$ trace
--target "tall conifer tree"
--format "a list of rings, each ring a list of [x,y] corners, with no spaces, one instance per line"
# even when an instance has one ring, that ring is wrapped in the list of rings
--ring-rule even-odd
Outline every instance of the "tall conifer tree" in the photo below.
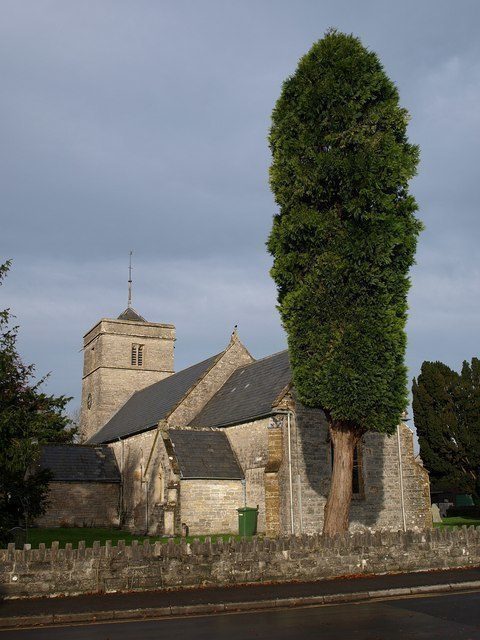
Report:
[[[405,361],[408,271],[413,262],[418,233],[422,227],[414,215],[417,208],[414,198],[408,193],[408,182],[416,173],[419,149],[407,141],[408,113],[400,107],[397,89],[386,74],[376,54],[366,49],[358,38],[331,30],[301,59],[294,74],[284,82],[282,92],[273,111],[270,138],[271,157],[270,182],[279,210],[274,219],[267,247],[274,258],[271,274],[277,284],[279,308],[287,335],[296,393],[304,405],[323,409],[328,419],[334,451],[332,480],[325,510],[324,533],[331,535],[348,529],[354,448],[367,429],[392,434],[407,404]]]
[[[480,361],[474,357],[470,363],[464,361],[460,375],[441,362],[423,362],[419,377],[413,381],[413,409],[415,425],[419,441],[421,458],[430,475],[431,487],[436,490],[455,490],[480,496]]]
[[[460,375],[441,362],[423,362],[418,379],[414,379],[412,388],[413,398],[412,405],[416,430],[419,441],[421,458],[425,467],[429,472],[432,489],[445,489],[453,487],[466,489],[461,479],[462,474],[458,466],[458,445],[461,427],[459,423],[456,399]]]

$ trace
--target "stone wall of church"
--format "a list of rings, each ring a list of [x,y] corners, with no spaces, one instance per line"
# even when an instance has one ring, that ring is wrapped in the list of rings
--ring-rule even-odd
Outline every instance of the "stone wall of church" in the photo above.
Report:
[[[259,509],[258,522],[258,533],[265,533],[266,529],[265,514],[265,469],[268,458],[268,430],[270,419],[266,418],[255,421],[224,428],[225,433],[245,475],[247,506],[254,507],[258,505]]]
[[[328,435],[328,426],[323,412],[304,408],[298,403],[291,427],[293,516],[295,533],[314,533],[322,530],[324,509],[331,478],[331,448]],[[363,527],[401,529],[403,525],[399,460],[397,435],[387,436],[376,433],[366,433],[360,445],[360,493],[353,496],[350,515],[352,530]],[[414,459],[412,431],[403,423],[400,428],[402,470],[404,483],[404,501],[407,529],[432,527],[430,504],[428,473]],[[281,517],[283,533],[290,533],[290,488],[288,468],[288,443],[286,419],[284,417],[284,462],[280,470],[282,493]]]
[[[327,425],[323,412],[297,406],[291,422],[290,447],[288,441],[287,417],[283,415],[223,428],[244,472],[246,480],[247,506],[259,506],[258,532],[270,535],[286,535],[292,532],[291,501],[293,497],[293,530],[295,534],[320,532],[323,525],[324,508],[331,478],[331,451]],[[122,522],[131,530],[141,532],[164,533],[164,513],[169,512],[170,532],[180,533],[182,523],[187,524],[193,534],[237,532],[237,508],[243,505],[243,493],[240,481],[181,480],[173,468],[160,430],[153,430],[112,444],[119,467],[123,472]],[[360,470],[362,491],[353,497],[351,508],[351,529],[367,527],[401,529],[403,525],[397,435],[389,437],[380,434],[370,433],[365,435],[360,446]],[[400,428],[405,509],[407,528],[431,526],[428,474],[414,459],[412,432],[403,424]],[[288,458],[289,447],[291,452],[291,485]]]
[[[188,526],[190,535],[229,533],[238,534],[238,508],[243,506],[243,488],[240,480],[215,480],[195,479],[187,480],[183,479],[180,485],[180,506],[181,522]]]
[[[327,422],[322,411],[309,409],[297,404],[296,411],[292,415],[289,447],[287,417],[282,415],[224,428],[225,432],[245,474],[248,507],[259,505],[259,532],[265,532],[269,535],[289,535],[292,531],[292,519],[291,502],[293,506],[293,530],[295,534],[320,532],[323,526],[324,510],[331,479],[331,450]],[[351,530],[365,527],[401,529],[403,524],[397,435],[389,437],[381,434],[370,433],[365,435],[360,446],[360,493],[353,496],[351,508]],[[431,527],[431,517],[428,475],[424,468],[415,461],[413,447],[413,434],[407,426],[402,424],[400,430],[402,467],[404,486],[404,501],[407,529]],[[283,435],[280,439],[274,437],[279,428]],[[288,460],[291,452],[291,482]],[[277,453],[271,447],[282,447]]]
[[[328,427],[323,412],[306,409],[297,405],[296,411],[291,418],[290,444],[292,475],[291,488],[288,455],[289,450],[287,417],[282,415],[283,443],[283,463],[279,472],[281,489],[281,533],[286,534],[292,533],[292,519],[293,521],[293,534],[321,532],[324,505],[330,482],[330,470],[329,443],[327,447]],[[293,498],[293,519],[291,513],[291,502]]]
[[[84,482],[52,482],[49,484],[48,499],[49,503],[45,514],[36,520],[36,525],[43,527],[58,527],[65,526],[88,527],[110,527],[119,525],[120,483]]]
[[[161,430],[154,429],[111,444],[110,446],[114,451],[122,477],[121,517],[123,526],[132,531],[143,532],[147,530],[152,534],[163,533],[163,511],[169,501],[169,485],[178,484],[178,478],[173,471],[164,445]]]
[[[115,453],[123,477],[122,506],[122,522],[131,531],[143,531],[147,530],[151,533],[162,533],[168,529],[168,533],[180,533],[182,518],[180,511],[179,482],[180,478],[173,468],[173,464],[165,448],[161,430],[167,430],[169,426],[178,428],[187,424],[219,389],[236,368],[253,360],[238,339],[234,336],[225,352],[208,372],[190,391],[181,403],[161,426],[161,429],[154,429],[110,444]],[[189,497],[190,491],[186,488],[188,518],[191,516]],[[230,490],[225,499],[229,505]],[[209,496],[205,496],[206,503],[211,504]],[[224,518],[220,518],[218,524],[224,523]],[[213,492],[217,497],[217,488]]]

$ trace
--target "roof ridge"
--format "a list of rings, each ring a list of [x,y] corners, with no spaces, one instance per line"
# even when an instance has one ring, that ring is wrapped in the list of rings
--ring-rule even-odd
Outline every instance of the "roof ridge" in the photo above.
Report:
[[[94,444],[96,443],[72,443],[74,442],[69,443],[65,442],[66,443],[58,442],[47,442],[41,444],[40,447],[66,447],[66,446],[70,447],[83,448],[96,448],[100,447],[107,446],[106,444],[102,443]]]

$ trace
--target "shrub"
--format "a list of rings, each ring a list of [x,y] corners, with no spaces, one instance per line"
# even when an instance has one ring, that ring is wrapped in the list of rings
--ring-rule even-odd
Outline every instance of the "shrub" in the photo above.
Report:
[[[476,505],[471,506],[455,507],[454,506],[450,507],[447,511],[447,517],[462,517],[475,519],[476,518],[480,518],[480,506]]]

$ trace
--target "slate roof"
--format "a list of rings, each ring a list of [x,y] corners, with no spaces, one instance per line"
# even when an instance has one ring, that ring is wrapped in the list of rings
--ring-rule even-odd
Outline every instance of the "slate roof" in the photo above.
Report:
[[[122,320],[141,322],[146,322],[146,320],[131,307],[127,307],[118,317],[117,319]]]
[[[89,440],[89,444],[106,443],[154,428],[160,420],[164,419],[177,405],[190,389],[213,365],[220,354],[218,354],[207,359],[147,387],[133,394],[103,428]]]
[[[94,446],[58,444],[59,445],[45,445],[40,449],[39,468],[52,470],[54,481],[75,482],[93,482],[120,483],[120,474],[113,451],[107,445]]]
[[[272,405],[281,392],[291,382],[291,374],[288,351],[286,350],[271,356],[258,360],[235,371],[221,388],[190,423],[195,426],[210,427],[218,427],[247,422],[252,419],[270,415],[272,411]]]
[[[168,432],[178,461],[181,477],[185,479],[243,479],[243,473],[235,456],[225,433],[220,431],[172,430]]]

